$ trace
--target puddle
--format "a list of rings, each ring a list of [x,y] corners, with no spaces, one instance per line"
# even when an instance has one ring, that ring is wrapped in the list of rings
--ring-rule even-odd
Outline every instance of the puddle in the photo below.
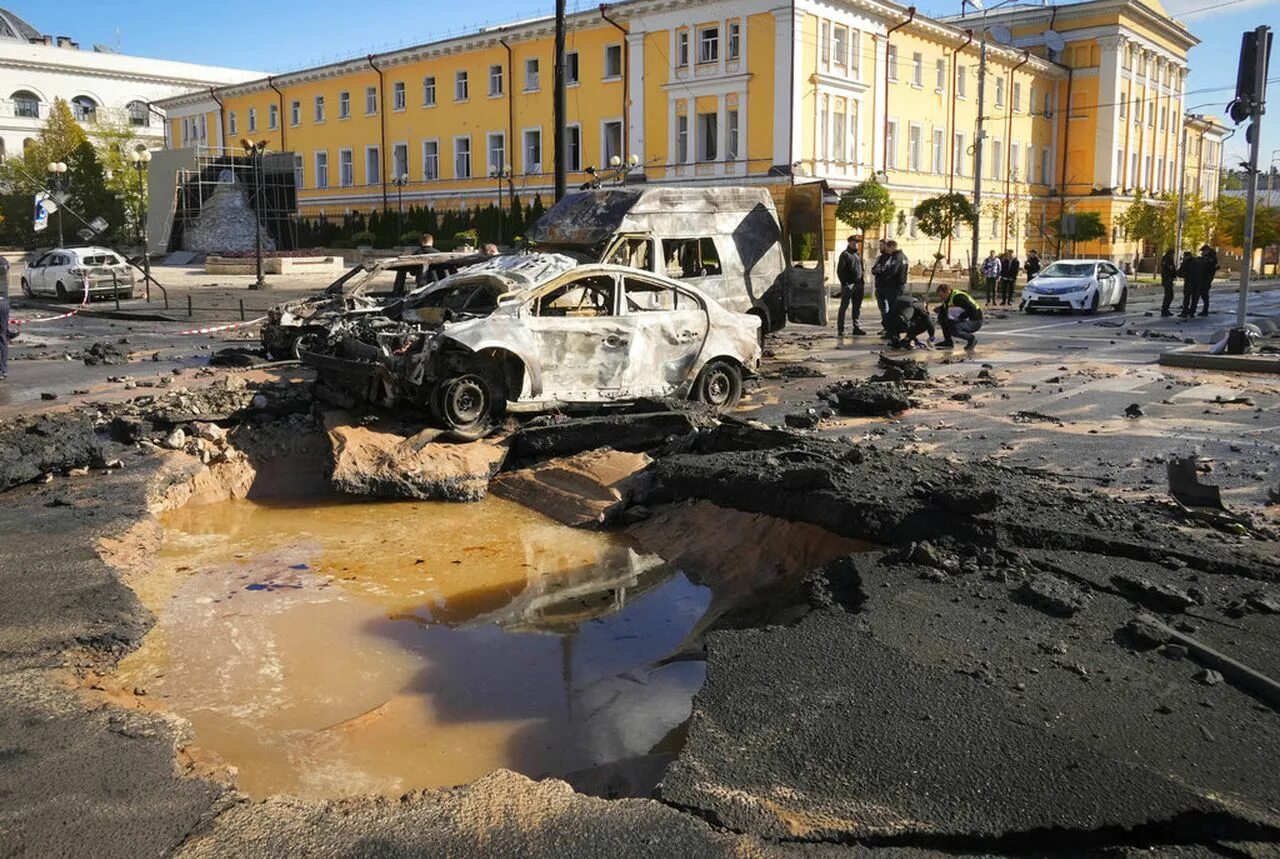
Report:
[[[712,593],[620,536],[569,529],[513,503],[492,498],[477,504],[394,503],[279,506],[242,501],[181,509],[162,517],[166,535],[152,573],[134,586],[158,620],[140,649],[121,662],[117,677],[125,689],[144,688],[147,700],[192,722],[195,746],[237,769],[239,787],[255,799],[278,793],[318,799],[360,793],[400,794],[408,790],[459,785],[503,766],[534,777],[558,775],[647,754],[687,718],[705,670],[696,660],[652,666],[678,647],[710,605]]]

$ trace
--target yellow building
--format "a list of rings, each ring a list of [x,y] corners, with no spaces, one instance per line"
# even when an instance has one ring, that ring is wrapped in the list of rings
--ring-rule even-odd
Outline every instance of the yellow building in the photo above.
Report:
[[[797,0],[785,6],[759,0],[633,0],[570,16],[567,42],[570,187],[586,180],[585,168],[639,161],[624,177],[628,182],[757,184],[769,187],[780,201],[790,183],[823,180],[836,194],[879,175],[901,211],[885,232],[898,238],[914,263],[930,263],[940,243],[919,233],[910,210],[923,199],[952,190],[973,194],[978,113],[984,116],[980,237],[983,249],[1054,250],[1046,225],[1063,212],[1099,210],[1109,227],[1137,188],[1150,195],[1176,190],[1187,51],[1196,39],[1149,0],[1097,0],[1060,7],[1020,7],[962,19],[934,20],[886,0]],[[405,204],[448,208],[497,202],[499,191],[552,198],[553,22],[543,19],[165,100],[170,146],[233,150],[245,136],[295,155],[299,213],[305,216],[396,208],[398,190]],[[1199,176],[1220,161],[1222,129],[1209,121],[1194,131],[1209,149],[1196,162]],[[972,234],[965,230],[942,242],[941,253],[965,264]],[[1138,250],[1118,235],[1098,249],[1117,259],[1132,258]],[[1045,45],[1049,28],[1062,35],[1061,52]],[[985,52],[984,104],[979,106],[979,72]],[[828,218],[829,247],[844,229]],[[491,178],[509,167],[510,179]]]

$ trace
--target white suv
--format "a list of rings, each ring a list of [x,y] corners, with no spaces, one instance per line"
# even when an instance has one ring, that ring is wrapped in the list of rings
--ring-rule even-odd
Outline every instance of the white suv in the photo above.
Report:
[[[86,283],[88,287],[89,298],[117,296],[122,299],[133,298],[134,274],[132,267],[120,256],[106,247],[63,248],[56,248],[39,255],[26,267],[21,280],[22,291],[26,296],[53,295],[60,300],[83,300]]]

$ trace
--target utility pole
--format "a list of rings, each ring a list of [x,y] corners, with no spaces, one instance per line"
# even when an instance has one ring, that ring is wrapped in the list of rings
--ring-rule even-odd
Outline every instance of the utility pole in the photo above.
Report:
[[[978,280],[980,245],[981,206],[984,127],[985,97],[985,73],[987,53],[986,30],[984,20],[980,51],[978,77],[977,102],[978,111],[974,149],[974,189],[973,193],[974,209],[977,219],[974,225],[971,246],[971,263],[970,286],[976,287]]]
[[[1270,27],[1261,24],[1253,33],[1253,56],[1249,57],[1249,34],[1245,34],[1241,60],[1240,83],[1251,84],[1252,91],[1241,91],[1241,85],[1237,86],[1237,106],[1232,109],[1233,119],[1246,113],[1251,122],[1246,134],[1250,149],[1247,177],[1248,182],[1243,241],[1243,262],[1241,274],[1236,330],[1228,342],[1228,352],[1243,353],[1247,340],[1244,333],[1247,318],[1248,291],[1251,275],[1258,183],[1258,165],[1260,152],[1261,118],[1265,111],[1266,78],[1271,41]],[[1253,70],[1246,69],[1248,59],[1253,59]]]
[[[567,135],[565,73],[566,0],[556,0],[554,51],[553,118],[554,130],[554,198],[557,203],[566,193],[567,153]]]

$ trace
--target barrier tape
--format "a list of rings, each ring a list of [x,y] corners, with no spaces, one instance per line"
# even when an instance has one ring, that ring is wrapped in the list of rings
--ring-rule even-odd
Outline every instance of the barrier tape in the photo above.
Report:
[[[213,333],[257,325],[268,319],[265,315],[256,319],[247,321],[215,326],[187,330],[176,332],[176,335],[200,335]]]
[[[17,326],[48,322],[60,320],[68,318],[77,314],[86,307],[88,302],[90,293],[88,279],[85,278],[84,283],[82,300],[80,305],[70,312],[59,315],[48,317],[41,317],[29,319],[9,319],[10,324]]]

